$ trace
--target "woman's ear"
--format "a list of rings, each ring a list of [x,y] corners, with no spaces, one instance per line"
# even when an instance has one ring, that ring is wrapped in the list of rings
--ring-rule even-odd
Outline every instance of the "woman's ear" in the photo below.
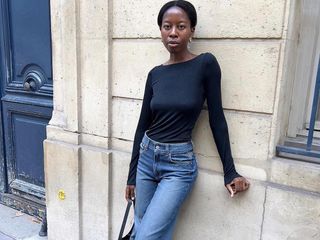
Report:
[[[193,37],[195,32],[195,27],[192,27],[191,30],[191,37]]]
[[[195,27],[191,28],[191,37],[193,37],[195,32]]]

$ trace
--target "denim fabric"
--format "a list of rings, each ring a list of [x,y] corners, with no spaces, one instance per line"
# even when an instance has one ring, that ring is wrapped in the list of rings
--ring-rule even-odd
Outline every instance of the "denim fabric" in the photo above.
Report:
[[[130,240],[171,240],[176,220],[180,207],[190,191],[197,177],[198,172],[197,163],[193,150],[193,144],[192,140],[181,143],[160,143],[149,138],[146,131],[140,145],[140,152],[137,169],[136,184],[136,203],[135,205],[134,230]]]

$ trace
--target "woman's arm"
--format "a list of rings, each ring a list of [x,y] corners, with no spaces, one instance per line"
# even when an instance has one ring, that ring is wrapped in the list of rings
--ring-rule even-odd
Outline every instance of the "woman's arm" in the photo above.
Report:
[[[152,85],[152,81],[151,70],[148,75],[147,80],[145,86],[143,101],[139,119],[136,130],[134,138],[133,148],[132,153],[130,165],[127,182],[127,185],[135,185],[137,165],[139,157],[139,150],[141,141],[144,135],[145,130],[147,130],[150,125],[152,121],[152,113],[150,107],[150,102],[152,98],[153,92]]]
[[[237,173],[235,168],[230,145],[228,129],[227,123],[224,114],[222,106],[221,87],[221,72],[220,67],[215,57],[211,54],[207,54],[205,72],[205,89],[206,95],[209,114],[209,121],[213,136],[223,165],[224,175],[224,181],[225,185],[229,184],[236,178],[242,176]]]

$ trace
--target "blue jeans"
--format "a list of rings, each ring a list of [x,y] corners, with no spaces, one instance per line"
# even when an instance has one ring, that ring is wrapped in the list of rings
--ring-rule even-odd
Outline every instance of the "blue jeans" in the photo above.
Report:
[[[160,143],[149,138],[145,132],[144,136],[140,144],[140,156],[138,161],[136,181],[136,200],[135,204],[134,229],[130,240],[171,240],[176,220],[180,207],[190,191],[197,177],[198,172],[197,163],[193,150],[193,145],[192,141],[180,143]]]

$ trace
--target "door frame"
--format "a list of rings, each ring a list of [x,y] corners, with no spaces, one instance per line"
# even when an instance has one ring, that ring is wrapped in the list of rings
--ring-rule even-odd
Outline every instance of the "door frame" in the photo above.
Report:
[[[8,6],[6,0],[0,0],[0,29],[2,29],[0,32],[0,78],[4,81],[8,81],[8,78],[11,78],[11,68],[10,61],[11,57],[9,49],[11,45],[10,42],[10,37],[8,36],[9,32],[9,22],[7,21],[8,17]],[[7,190],[7,176],[5,156],[5,150],[4,152],[5,147],[4,134],[3,127],[2,104],[0,104],[0,114],[1,112],[0,120],[0,192],[5,193]],[[4,89],[2,84],[0,84],[0,98],[2,98]]]

